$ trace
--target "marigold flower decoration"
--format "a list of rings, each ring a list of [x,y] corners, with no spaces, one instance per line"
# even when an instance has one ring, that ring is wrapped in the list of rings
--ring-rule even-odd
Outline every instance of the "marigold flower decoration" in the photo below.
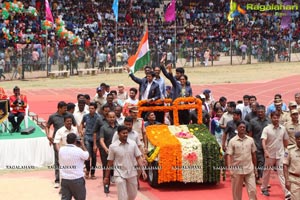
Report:
[[[159,166],[161,166],[161,170],[157,171],[159,172],[158,183],[178,181],[182,181],[182,170],[174,170],[174,167],[182,166],[182,154],[181,145],[177,138],[173,135],[170,132],[167,125],[154,125],[146,127],[146,132],[149,142],[153,145],[159,148]]]

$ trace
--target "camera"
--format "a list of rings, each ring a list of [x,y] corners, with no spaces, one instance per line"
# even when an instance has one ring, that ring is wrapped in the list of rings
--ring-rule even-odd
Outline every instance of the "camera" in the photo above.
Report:
[[[76,139],[76,144],[79,145],[81,145],[81,139],[78,135]]]

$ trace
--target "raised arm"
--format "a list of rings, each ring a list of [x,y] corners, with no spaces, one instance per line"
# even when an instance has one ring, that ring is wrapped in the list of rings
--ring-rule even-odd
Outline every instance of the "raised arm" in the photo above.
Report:
[[[138,78],[135,76],[134,76],[133,72],[132,74],[129,68],[130,67],[126,67],[127,72],[128,72],[131,79],[136,83],[140,85],[142,84],[142,79]]]

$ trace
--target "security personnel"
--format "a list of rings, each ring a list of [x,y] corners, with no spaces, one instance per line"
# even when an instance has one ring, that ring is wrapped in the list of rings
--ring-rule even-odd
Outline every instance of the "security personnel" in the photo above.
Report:
[[[246,135],[246,121],[239,121],[237,124],[237,135],[235,136],[229,141],[228,148],[226,152],[228,155],[228,166],[230,170],[233,200],[238,200],[242,199],[243,181],[245,184],[247,189],[249,200],[257,200],[256,191],[255,176],[257,176],[257,171],[254,166],[257,166],[256,159],[256,147],[253,139]]]
[[[296,145],[289,146],[285,153],[283,162],[284,166],[283,171],[284,169],[284,174],[286,182],[285,183],[287,190],[289,190],[291,194],[291,200],[299,200],[300,194],[300,143],[300,132],[296,132],[295,135]]]
[[[297,109],[294,109],[290,111],[290,116],[291,120],[285,123],[284,125],[288,133],[289,137],[289,145],[294,145],[296,144],[295,137],[294,138],[295,133],[300,131],[300,125],[299,118],[299,114]]]

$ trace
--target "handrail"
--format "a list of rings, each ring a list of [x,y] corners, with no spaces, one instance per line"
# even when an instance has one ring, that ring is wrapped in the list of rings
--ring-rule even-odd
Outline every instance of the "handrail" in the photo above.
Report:
[[[202,125],[202,102],[200,99],[193,97],[180,97],[172,101],[172,99],[159,99],[155,101],[151,102],[147,102],[147,100],[143,100],[139,101],[138,106],[138,117],[141,117],[143,112],[156,111],[164,112],[173,111],[173,119],[174,125],[180,125],[179,122],[178,111],[181,110],[197,109],[197,113],[198,119],[197,123]],[[165,105],[165,103],[166,103],[171,105]],[[190,104],[190,103],[194,103],[195,104]],[[149,106],[149,105],[153,105],[154,106]]]

